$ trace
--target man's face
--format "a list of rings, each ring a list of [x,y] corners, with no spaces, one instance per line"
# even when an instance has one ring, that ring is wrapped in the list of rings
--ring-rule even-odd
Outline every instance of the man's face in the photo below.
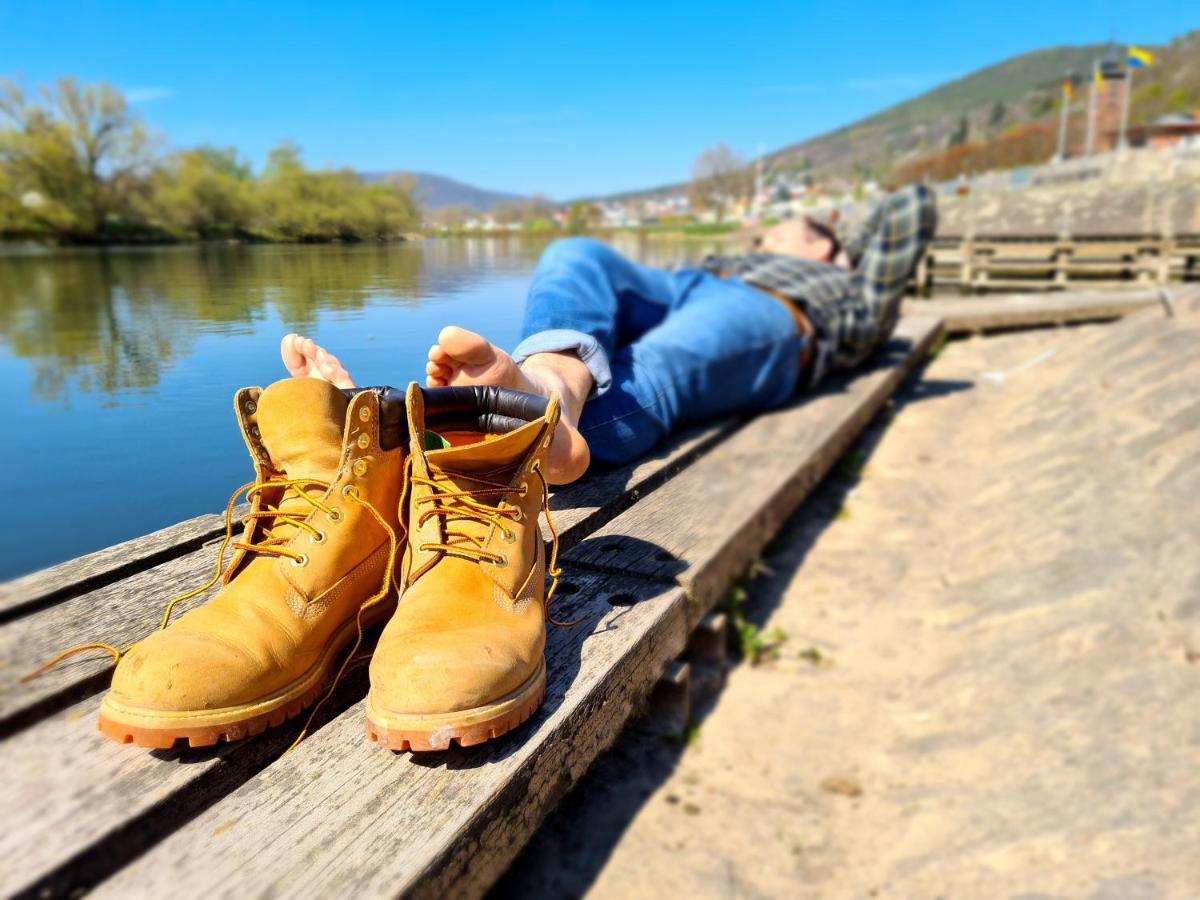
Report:
[[[794,256],[817,261],[828,261],[832,255],[833,243],[817,233],[804,220],[789,220],[771,228],[763,236],[760,246],[762,252]]]

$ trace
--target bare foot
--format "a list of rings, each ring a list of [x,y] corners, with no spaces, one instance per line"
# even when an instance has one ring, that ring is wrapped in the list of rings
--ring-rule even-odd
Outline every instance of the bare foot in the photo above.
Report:
[[[547,456],[547,480],[555,484],[565,484],[580,478],[590,462],[590,451],[578,428],[579,417],[592,383],[590,372],[578,358],[571,354],[536,354],[519,367],[509,355],[476,333],[454,326],[448,326],[440,332],[438,342],[430,349],[426,383],[430,387],[466,385],[490,385],[514,389],[549,397],[552,392],[559,394],[562,404],[562,414]]]
[[[328,381],[340,388],[351,388],[355,386],[354,381],[338,359],[312,340],[296,334],[288,334],[281,340],[281,355],[285,367],[293,377],[309,377]]]

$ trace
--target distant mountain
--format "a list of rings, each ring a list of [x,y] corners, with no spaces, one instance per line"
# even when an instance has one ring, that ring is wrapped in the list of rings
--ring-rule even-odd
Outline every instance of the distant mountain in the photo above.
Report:
[[[487,190],[443,176],[424,172],[413,172],[395,171],[391,172],[372,172],[360,173],[361,177],[368,182],[373,182],[404,178],[410,178],[415,181],[416,195],[419,201],[426,210],[435,210],[457,206],[465,206],[481,212],[489,212],[497,204],[529,199],[519,194]]]

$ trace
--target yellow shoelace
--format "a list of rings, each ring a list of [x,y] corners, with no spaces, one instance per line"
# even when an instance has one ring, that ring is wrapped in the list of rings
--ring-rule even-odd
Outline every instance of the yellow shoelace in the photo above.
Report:
[[[512,535],[506,523],[520,521],[521,509],[488,505],[475,498],[482,496],[502,497],[512,492],[524,497],[529,487],[524,482],[518,487],[473,476],[468,477],[484,486],[470,490],[450,490],[438,477],[448,480],[447,472],[430,463],[431,478],[409,474],[407,483],[423,485],[431,489],[431,494],[417,501],[417,505],[429,503],[437,505],[420,513],[415,524],[417,528],[433,517],[442,517],[446,525],[445,542],[424,542],[417,549],[423,551],[439,551],[471,560],[503,565],[507,561],[501,554],[484,549],[484,540],[476,535],[450,529],[449,524],[453,520],[473,521],[503,529],[510,540]],[[548,622],[559,627],[572,627],[582,621],[560,622],[550,614],[549,607],[557,589],[562,571],[558,565],[559,537],[549,508],[549,487],[538,463],[531,468],[542,486],[542,511],[552,536],[552,547],[547,569],[551,582],[546,592],[544,604]]]
[[[252,511],[239,520],[243,525],[254,519],[273,517],[277,520],[264,533],[265,539],[255,544],[233,541],[233,510],[242,494],[250,501],[259,492],[272,488],[295,491],[294,496],[302,498],[327,515],[341,517],[339,513],[308,493],[303,487],[318,487],[324,493],[331,485],[312,479],[278,479],[244,484],[232,493],[224,512],[225,534],[218,553],[214,574],[205,584],[172,599],[166,605],[159,630],[167,628],[175,608],[178,604],[208,591],[219,581],[225,572],[224,558],[229,547],[247,552],[286,557],[301,561],[304,556],[282,545],[289,537],[275,534],[275,529],[285,524],[300,528],[314,536],[318,534],[317,529],[305,521],[306,515],[298,512],[283,512],[268,505],[257,511]],[[103,642],[89,642],[66,649],[21,678],[22,683],[31,681],[73,656],[91,650],[101,650],[111,655],[114,667],[133,645],[122,648]],[[387,531],[392,542],[392,556],[395,552],[396,536],[373,507],[352,491],[346,497],[367,507]],[[387,592],[391,578],[391,561],[382,595]]]

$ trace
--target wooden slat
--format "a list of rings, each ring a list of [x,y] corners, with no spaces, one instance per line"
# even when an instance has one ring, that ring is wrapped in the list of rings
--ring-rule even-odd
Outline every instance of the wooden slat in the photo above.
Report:
[[[86,592],[100,588],[158,564],[195,550],[224,531],[224,515],[208,514],[113,546],[0,584],[0,624]]]
[[[204,583],[212,573],[215,562],[215,547],[194,551],[117,582],[8,623],[0,631],[0,738],[28,726],[39,718],[107,687],[111,658],[95,651],[75,657],[26,684],[18,679],[66,647],[98,639],[123,648],[157,628],[166,602],[175,596]],[[179,614],[203,600],[199,597],[178,606]]]
[[[248,895],[479,896],[500,873],[547,812],[609,741],[670,661],[684,649],[689,631],[705,610],[696,592],[660,582],[680,544],[663,526],[668,510],[701,510],[711,524],[701,540],[689,541],[683,565],[706,574],[704,595],[716,596],[716,572],[731,577],[768,535],[840,453],[926,351],[938,334],[937,321],[908,319],[882,366],[793,408],[757,418],[602,529],[608,538],[619,537],[625,551],[655,562],[652,579],[632,579],[623,574],[568,569],[573,587],[561,615],[585,615],[585,625],[549,634],[551,685],[547,706],[526,729],[491,746],[418,759],[371,749],[363,742],[362,704],[356,704],[317,734],[98,887],[97,894],[234,892]],[[734,483],[751,462],[757,466],[751,490],[732,490],[710,509],[708,485]],[[585,558],[590,538],[567,554]]]
[[[1158,289],[1127,289],[1107,292],[1080,292],[1045,294],[1020,294],[981,298],[914,300],[906,302],[905,312],[917,312],[942,318],[949,333],[957,333],[1085,321],[1096,321],[1116,318],[1160,305]]]
[[[652,491],[720,442],[725,437],[743,425],[745,420],[741,418],[730,418],[683,431],[640,462],[593,473],[585,480],[555,491],[550,502],[556,528],[559,532],[561,549],[566,550],[592,531]],[[546,541],[552,536],[544,520],[541,527]]]
[[[678,583],[688,589],[698,618],[758,555],[765,543],[819,481],[910,372],[922,361],[940,333],[940,320],[930,317],[906,317],[875,367],[794,406],[760,416],[646,500],[603,527],[565,556],[571,564]]]

